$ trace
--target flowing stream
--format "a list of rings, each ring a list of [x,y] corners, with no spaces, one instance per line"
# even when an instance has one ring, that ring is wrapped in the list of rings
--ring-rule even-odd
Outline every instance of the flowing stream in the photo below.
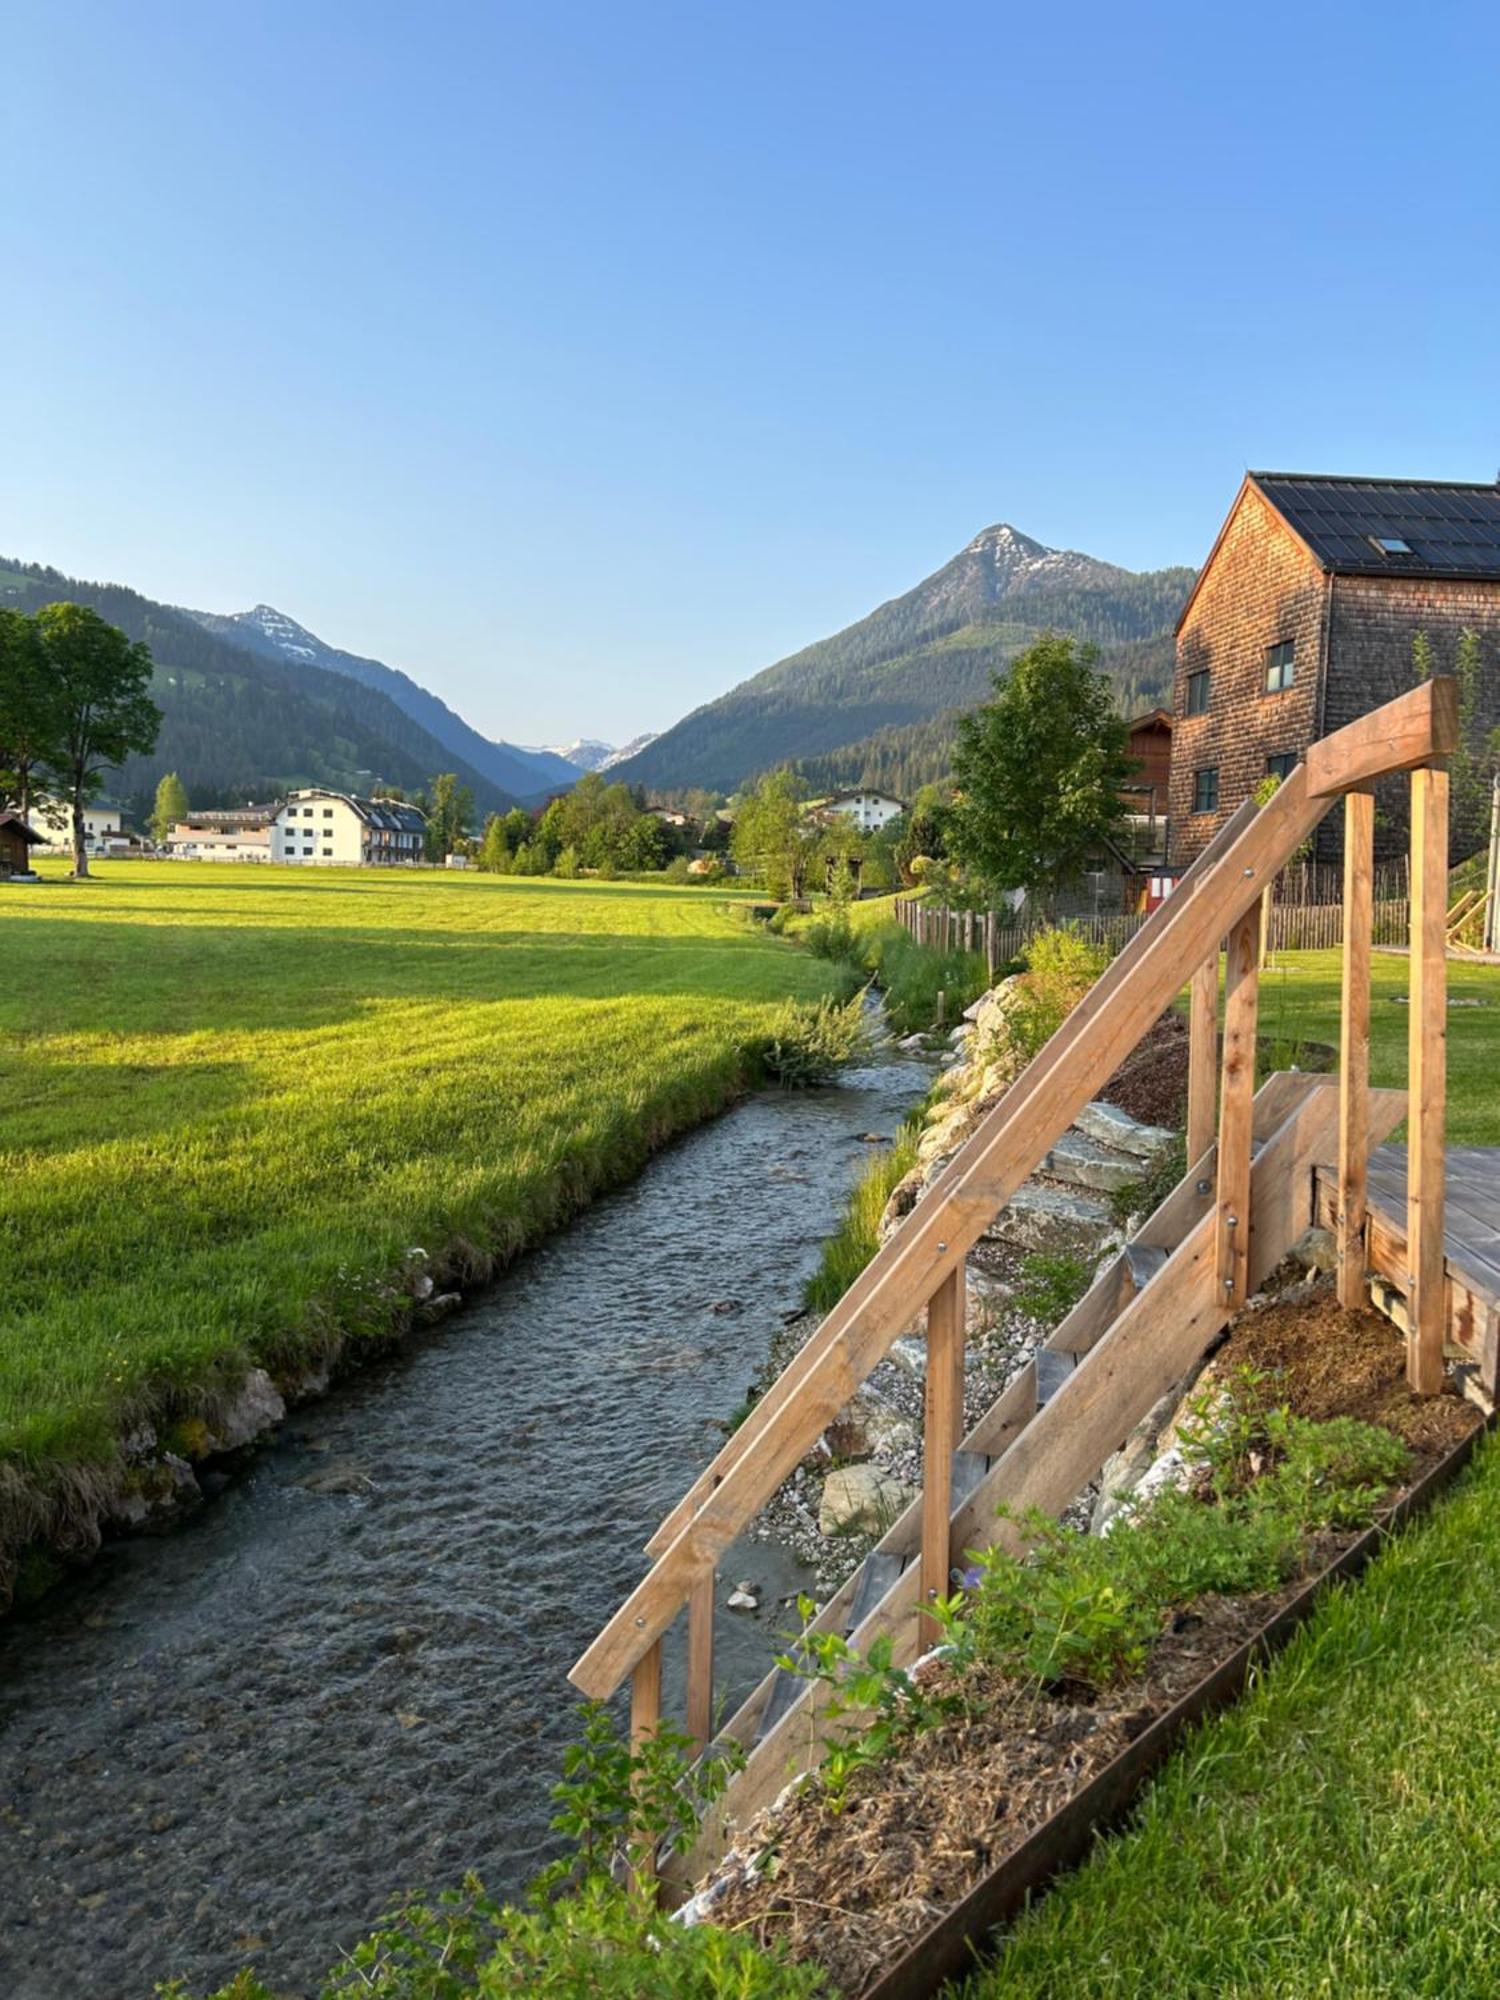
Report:
[[[516,1892],[548,1851],[549,1790],[576,1719],[565,1670],[640,1574],[644,1539],[720,1442],[718,1423],[741,1399],[779,1318],[792,1312],[850,1183],[930,1080],[922,1065],[890,1059],[854,1070],[826,1091],[759,1095],[675,1145],[433,1333],[294,1416],[189,1523],[162,1538],[123,1541],[31,1614],[0,1624],[0,1993],[8,2000],[147,2000],[157,1979],[181,1975],[198,1992],[250,1962],[276,1992],[305,1995],[401,1890],[437,1891],[476,1869],[494,1892]],[[717,1679],[735,1699],[760,1677],[788,1624],[780,1601],[803,1580],[787,1555],[752,1541],[725,1558],[719,1600],[742,1577],[758,1586],[759,1614],[719,1613]]]

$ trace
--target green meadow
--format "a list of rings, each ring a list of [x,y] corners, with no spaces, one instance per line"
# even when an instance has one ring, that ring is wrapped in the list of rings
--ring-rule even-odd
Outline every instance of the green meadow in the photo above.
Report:
[[[827,991],[831,968],[737,920],[721,892],[616,883],[532,881],[428,872],[406,875],[203,864],[102,863],[93,883],[71,884],[54,863],[41,886],[0,891],[0,1466],[24,1473],[107,1457],[131,1420],[188,1417],[253,1363],[285,1367],[389,1330],[391,1276],[416,1245],[434,1254],[456,1241],[508,1255],[635,1170],[654,1146],[719,1108],[748,1081],[780,1007]]]

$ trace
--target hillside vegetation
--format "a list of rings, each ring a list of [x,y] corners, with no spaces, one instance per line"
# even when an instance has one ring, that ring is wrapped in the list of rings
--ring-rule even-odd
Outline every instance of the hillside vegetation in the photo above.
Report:
[[[478,811],[506,810],[517,799],[462,759],[378,689],[312,663],[268,656],[206,629],[190,615],[121,586],[74,580],[51,568],[0,565],[0,603],[29,613],[48,603],[70,600],[87,606],[151,650],[157,668],[151,692],[164,717],[153,754],[128,759],[111,779],[110,791],[143,817],[158,780],[170,770],[185,776],[195,804],[216,802],[212,796],[273,798],[298,785],[322,785],[363,794],[381,782],[411,791],[428,786],[436,774],[452,770],[472,790]]]
[[[1172,629],[1194,573],[1182,568],[1137,574],[1074,552],[1054,551],[1004,525],[987,530],[939,572],[854,625],[776,664],[684,719],[619,768],[618,776],[656,788],[733,790],[761,770],[791,762],[819,786],[879,781],[903,793],[944,773],[957,714],[986,697],[992,676],[1045,629],[1067,632],[1099,646],[1122,709],[1133,710],[1158,702],[1171,684]]]
[[[312,871],[159,863],[113,864],[90,886],[68,884],[55,864],[43,885],[1,900],[0,1096],[8,1107],[1,1152],[0,1500],[70,1464],[110,1462],[123,1428],[191,1419],[254,1364],[292,1368],[344,1344],[384,1336],[392,1318],[389,1284],[417,1244],[434,1253],[463,1238],[477,1260],[512,1252],[639,1165],[653,1146],[716,1109],[750,1077],[789,997],[815,998],[833,983],[828,966],[737,921],[717,898],[663,887]]]

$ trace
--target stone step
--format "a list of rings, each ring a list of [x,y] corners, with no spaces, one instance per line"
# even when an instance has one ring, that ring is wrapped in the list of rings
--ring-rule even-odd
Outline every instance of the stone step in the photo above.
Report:
[[[1106,1203],[1092,1196],[1030,1182],[1023,1184],[985,1232],[986,1239],[1033,1251],[1077,1250],[1096,1242],[1110,1231],[1111,1213]]]
[[[1124,1252],[1132,1285],[1136,1291],[1142,1290],[1164,1267],[1168,1259],[1168,1251],[1162,1247],[1131,1241],[1126,1243]]]
[[[1102,1144],[1078,1131],[1066,1132],[1044,1159],[1041,1171],[1052,1178],[1073,1185],[1112,1192],[1132,1186],[1141,1178],[1145,1163],[1140,1157]]]
[[[1176,1142],[1177,1134],[1169,1129],[1143,1124],[1116,1106],[1096,1100],[1085,1106],[1075,1122],[1075,1128],[1087,1137],[1101,1144],[1132,1154],[1147,1163],[1156,1160]]]

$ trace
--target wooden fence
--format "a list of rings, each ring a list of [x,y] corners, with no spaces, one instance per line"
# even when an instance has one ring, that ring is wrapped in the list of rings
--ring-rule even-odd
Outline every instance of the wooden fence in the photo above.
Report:
[[[961,911],[911,898],[896,898],[895,918],[920,943],[930,949],[982,954],[992,977],[1006,964],[1020,956],[1031,939],[1047,926],[1039,918],[1021,919],[992,911]],[[1272,902],[1269,949],[1337,949],[1344,943],[1342,900],[1319,900],[1308,902]],[[1144,913],[1064,919],[1069,930],[1117,954],[1148,920]],[[1408,934],[1410,906],[1401,872],[1393,870],[1390,888],[1401,880],[1402,894],[1384,894],[1373,902],[1375,944],[1404,942]]]

